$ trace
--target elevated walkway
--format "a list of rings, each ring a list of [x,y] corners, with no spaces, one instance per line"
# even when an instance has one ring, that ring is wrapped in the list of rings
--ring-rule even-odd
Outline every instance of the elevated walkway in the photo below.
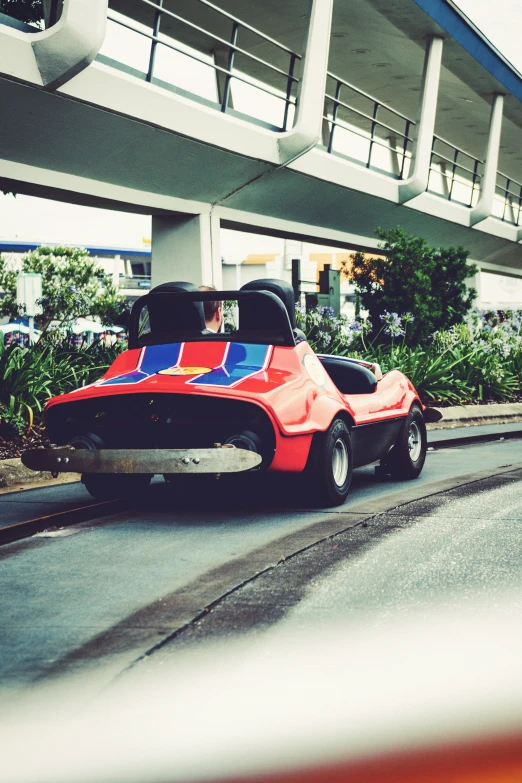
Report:
[[[464,245],[483,270],[522,275],[522,155],[520,145],[522,122],[522,77],[448,0],[397,0],[390,9],[384,0],[338,0],[332,10],[330,0],[315,0],[308,15],[297,0],[285,0],[266,11],[265,4],[224,0],[218,8],[206,0],[110,0],[108,14],[106,0],[70,0],[59,22],[44,32],[26,32],[0,24],[0,100],[2,104],[0,188],[80,203],[154,214],[153,282],[172,277],[173,257],[180,276],[219,280],[219,225],[335,244],[350,248],[376,250],[374,228],[399,225],[437,245]],[[188,63],[195,63],[203,76],[187,81]],[[182,254],[201,258],[201,265],[183,263]]]

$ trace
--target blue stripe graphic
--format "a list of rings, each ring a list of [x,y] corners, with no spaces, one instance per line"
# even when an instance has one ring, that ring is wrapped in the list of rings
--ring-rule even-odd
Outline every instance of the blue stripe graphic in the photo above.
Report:
[[[178,362],[180,355],[181,343],[159,345],[145,347],[142,361],[140,368],[128,373],[101,382],[100,386],[120,385],[135,384],[140,382],[155,374],[159,371],[173,366]]]
[[[266,360],[270,346],[254,344],[231,343],[225,364],[221,367],[214,370],[210,373],[191,380],[186,383],[197,385],[229,387],[262,369]]]

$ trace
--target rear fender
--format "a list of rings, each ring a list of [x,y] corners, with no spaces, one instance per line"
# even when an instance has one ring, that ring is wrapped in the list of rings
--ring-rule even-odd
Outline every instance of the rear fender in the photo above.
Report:
[[[276,452],[270,467],[271,471],[302,472],[306,466],[312,441],[314,436],[314,432],[293,435],[284,433],[276,427]],[[341,408],[336,401],[324,395],[316,398],[306,425],[316,431],[326,431],[336,417],[343,420],[349,428],[354,427],[354,419],[345,408]]]
[[[276,449],[274,458],[269,469],[271,471],[294,472],[300,472],[304,470],[307,462],[313,436],[313,434],[307,434],[287,436],[277,430],[276,433]]]
[[[318,431],[326,431],[329,427],[335,418],[340,418],[350,427],[354,426],[355,420],[348,406],[340,404],[340,401],[328,395],[324,394],[316,397],[311,409],[308,423],[311,429]]]

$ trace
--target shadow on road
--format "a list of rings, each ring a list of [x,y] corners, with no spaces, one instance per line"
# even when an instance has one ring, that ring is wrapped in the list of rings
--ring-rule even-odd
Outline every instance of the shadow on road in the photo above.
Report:
[[[283,509],[300,510],[321,509],[303,475],[258,474],[239,477],[223,476],[218,479],[214,477],[198,476],[174,477],[174,481],[164,482],[155,482],[144,495],[135,499],[134,506],[144,510],[170,511],[174,510],[197,511],[202,510],[225,511],[274,511]],[[349,498],[359,490],[383,481],[367,470],[354,473]]]

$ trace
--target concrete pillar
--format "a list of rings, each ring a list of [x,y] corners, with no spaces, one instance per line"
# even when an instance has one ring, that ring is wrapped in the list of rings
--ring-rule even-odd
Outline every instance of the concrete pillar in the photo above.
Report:
[[[152,287],[165,282],[185,281],[197,284],[212,284],[219,290],[222,286],[222,277],[219,229],[220,223],[218,218],[209,214],[191,215],[181,214],[181,215],[152,216],[152,248],[151,281]]]
[[[328,148],[330,139],[331,129],[330,125],[327,119],[323,118],[322,125],[322,137],[321,141],[322,145]]]
[[[449,199],[450,195],[450,187],[448,183],[449,176],[447,169],[447,163],[444,161],[440,161],[439,165],[440,167],[443,194],[445,198]]]
[[[480,268],[473,276],[466,279],[465,283],[468,288],[474,288],[477,293],[477,297],[474,303],[474,307],[483,307],[482,303],[481,274]]]
[[[227,69],[229,60],[229,48],[216,48],[213,52],[214,61],[217,66],[221,68]],[[227,74],[222,71],[215,70],[216,80],[217,96],[219,104],[222,104],[224,95],[225,87],[227,79]],[[228,108],[233,109],[234,107],[232,92],[230,88],[228,100]]]
[[[443,39],[438,37],[433,37],[427,43],[419,104],[413,138],[412,156],[408,179],[403,182],[399,183],[399,203],[404,203],[424,192],[428,186],[429,170],[435,125],[437,101],[442,57]]]
[[[391,165],[391,171],[396,177],[400,177],[401,170],[402,166],[402,154],[399,158],[399,151],[397,145],[397,138],[391,134],[387,139],[389,145]]]
[[[302,260],[303,256],[303,242],[293,239],[284,239],[283,260],[283,270],[288,272],[292,270],[292,260],[297,259]]]
[[[504,96],[496,93],[493,98],[490,119],[489,132],[484,165],[484,170],[481,182],[480,198],[476,206],[470,211],[470,226],[473,226],[490,216],[492,212],[497,180],[498,162],[501,136]]]
[[[298,101],[294,125],[291,130],[280,134],[278,141],[281,164],[287,165],[317,145],[323,139],[323,120],[328,60],[331,31],[333,0],[312,0],[306,47],[302,64],[301,77],[298,87]]]
[[[61,14],[63,4],[63,0],[43,0],[44,19],[45,27],[46,29],[50,27],[55,24],[58,20]]]
[[[120,282],[119,277],[121,269],[121,258],[120,254],[116,254],[113,261],[112,282],[115,287],[119,289],[120,285],[119,284]]]

